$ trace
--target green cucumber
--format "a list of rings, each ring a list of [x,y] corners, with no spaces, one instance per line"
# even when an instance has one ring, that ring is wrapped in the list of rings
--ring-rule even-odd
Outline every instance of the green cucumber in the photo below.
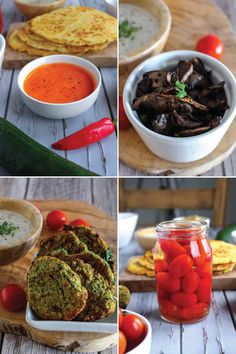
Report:
[[[5,119],[0,118],[0,165],[7,171],[13,175],[18,176],[96,176],[96,174],[76,164],[65,159],[33,140],[12,124]]]

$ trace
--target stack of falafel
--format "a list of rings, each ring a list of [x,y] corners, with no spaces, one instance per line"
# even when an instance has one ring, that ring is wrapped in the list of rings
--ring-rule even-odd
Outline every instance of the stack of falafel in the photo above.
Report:
[[[115,283],[114,264],[111,250],[106,242],[93,229],[82,226],[73,227],[66,225],[64,231],[52,237],[41,242],[37,257],[32,264],[27,275],[28,301],[34,311],[40,318],[50,320],[66,320],[93,321],[109,316],[115,311],[116,303],[114,296]]]

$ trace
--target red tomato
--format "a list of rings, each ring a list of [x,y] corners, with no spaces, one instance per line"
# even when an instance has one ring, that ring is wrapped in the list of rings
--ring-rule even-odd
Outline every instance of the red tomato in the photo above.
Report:
[[[3,16],[1,6],[0,4],[0,33],[4,32],[3,31]]]
[[[204,303],[198,303],[192,307],[188,308],[178,308],[178,310],[176,312],[176,317],[180,318],[178,319],[192,320],[197,319],[203,317],[206,313],[207,310],[208,312],[209,305]]]
[[[64,225],[68,223],[67,218],[64,212],[60,210],[54,210],[50,212],[49,212],[46,219],[47,225],[51,230],[62,230],[64,226]]]
[[[192,270],[186,274],[182,279],[182,290],[187,293],[192,293],[196,291],[200,283],[200,278],[197,272],[193,270]]]
[[[191,257],[185,254],[181,254],[183,255],[180,255],[174,259],[173,259],[169,265],[169,272],[171,277],[175,278],[179,278],[183,276],[188,273],[191,269],[193,265],[193,262]]]
[[[141,337],[143,333],[145,326],[141,319],[135,315],[129,314],[123,317],[123,321],[122,328],[121,328],[125,335],[128,340],[135,340]]]
[[[166,254],[168,261],[170,261],[176,257],[182,254],[186,254],[187,252],[185,248],[181,246],[178,242],[174,241],[166,240],[161,240],[160,243],[162,251]]]
[[[123,314],[121,309],[119,307],[119,316],[118,320],[119,326],[119,330],[122,326],[123,320]]]
[[[123,104],[123,100],[122,96],[119,96],[119,128],[120,130],[124,130],[131,126],[131,124],[125,112]]]
[[[191,252],[193,259],[194,265],[198,266],[199,265],[203,264],[205,261],[207,256],[204,245],[202,242],[202,240],[197,240],[199,241],[192,241],[191,244]]]
[[[196,294],[192,293],[176,292],[178,293],[173,293],[171,296],[171,301],[177,306],[186,308],[191,307],[193,307],[197,302],[198,298]]]
[[[73,226],[81,226],[90,227],[89,223],[85,220],[83,219],[75,219],[74,221],[70,222],[70,225]]]
[[[12,312],[16,312],[20,311],[25,307],[27,302],[26,298],[26,294],[24,290],[19,285],[13,284],[9,284],[2,289],[1,292],[0,297],[1,295],[1,301],[4,307],[8,310]]]
[[[119,354],[124,354],[126,350],[127,344],[127,340],[124,334],[120,329],[119,331]]]
[[[209,34],[209,35],[204,36],[199,39],[196,46],[196,50],[203,53],[211,56],[217,59],[220,59],[222,56],[224,51],[224,47],[223,43],[220,38],[213,34]]]
[[[161,313],[166,314],[168,316],[175,317],[175,316],[177,309],[176,305],[174,304],[169,300],[160,300],[159,302]]]
[[[176,292],[180,290],[180,284],[181,286],[180,279],[176,278],[172,278],[167,272],[158,272],[156,276],[158,287],[158,289],[161,288],[168,292]]]
[[[197,271],[200,277],[201,278],[205,278],[210,277],[211,279],[212,273],[212,266],[211,262],[205,262],[205,263],[196,267],[196,271]]]
[[[205,278],[200,280],[200,284],[197,291],[197,295],[199,300],[199,302],[203,302],[209,304],[210,304],[211,298],[211,279],[209,278]]]
[[[164,272],[168,270],[168,263],[164,260],[155,260],[155,271],[158,272]]]
[[[159,288],[158,291],[158,295],[159,299],[169,299],[170,295],[169,292],[166,291],[161,288]]]

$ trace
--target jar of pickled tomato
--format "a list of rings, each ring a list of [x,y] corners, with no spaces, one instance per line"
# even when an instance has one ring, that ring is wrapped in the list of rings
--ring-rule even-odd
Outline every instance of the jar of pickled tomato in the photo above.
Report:
[[[163,222],[157,225],[157,241],[153,251],[157,292],[160,314],[163,319],[173,323],[192,323],[203,319],[209,314],[211,300],[212,278],[212,251],[207,239],[208,228],[206,222],[190,220],[186,221],[178,220]]]

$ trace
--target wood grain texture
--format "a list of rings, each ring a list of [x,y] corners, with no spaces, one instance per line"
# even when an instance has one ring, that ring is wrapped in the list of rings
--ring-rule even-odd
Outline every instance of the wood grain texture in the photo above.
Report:
[[[75,179],[67,178],[57,178],[53,179],[49,178],[44,179],[40,178],[0,178],[0,195],[5,196],[32,199],[70,199],[81,200],[85,202],[92,203],[102,208],[111,216],[116,218],[116,196],[117,184],[116,179],[98,179],[99,180],[98,184],[94,183],[97,179],[88,178],[79,178]],[[3,354],[7,353],[12,354],[44,353],[45,354],[58,354],[63,353],[59,350],[41,345],[25,337],[11,334],[0,334],[0,352]],[[93,351],[89,354],[117,354],[117,347],[112,348],[98,353]],[[1,272],[0,277],[0,282],[4,282],[3,277]],[[100,217],[96,212],[96,219]],[[16,277],[12,276],[12,281],[16,279]],[[67,351],[66,354],[72,353],[71,351]],[[76,208],[76,214],[78,217],[78,211]],[[87,208],[83,208],[84,213]],[[88,218],[94,217],[90,215]],[[110,197],[106,198],[108,194]]]
[[[116,97],[117,81],[117,70],[114,68],[105,68],[101,70],[103,84],[98,99],[95,105],[85,113],[71,119],[58,121],[43,118],[35,114],[26,107],[19,96],[17,84],[18,70],[2,70],[0,76],[0,116],[8,120],[36,141],[50,149],[52,143],[106,116],[115,119],[117,107]],[[66,153],[63,151],[56,151],[59,155],[72,161],[101,175],[113,176],[117,176],[117,138],[115,132],[113,134],[99,142],[84,148]],[[14,6],[13,1],[3,0],[2,5],[4,16],[4,33],[7,33],[9,27],[12,22],[17,22],[25,20],[17,11]],[[74,5],[91,6],[105,11],[104,2],[96,0],[67,0],[65,5]],[[0,168],[0,175],[4,176],[8,175],[7,172]]]
[[[175,7],[174,15],[176,15],[177,21],[174,21],[170,39],[164,50],[179,49],[188,49],[193,48],[196,38],[210,31],[218,33],[220,37],[224,37],[229,28],[225,15],[217,8],[213,9],[210,5],[210,0],[205,1],[201,0],[193,3],[187,0],[182,0],[175,2],[167,1],[171,9]],[[132,163],[136,158],[127,160],[123,153],[124,160],[120,162],[120,175],[124,176],[155,175],[159,174],[163,175],[173,173],[180,175],[201,175],[213,176],[236,175],[236,155],[234,143],[225,149],[229,152],[217,151],[221,155],[219,159],[211,155],[199,163],[205,163],[203,169],[196,168],[185,172],[177,167],[172,171],[169,164],[162,167],[163,160],[157,158],[149,152],[148,158],[152,158],[148,169],[146,161],[147,159],[146,152],[146,148],[141,150],[139,154],[139,164]],[[236,4],[234,0],[213,0],[226,14],[236,30],[234,18]],[[225,42],[226,46],[226,53],[223,60],[226,60],[231,68],[235,67],[235,59],[231,57],[232,52],[227,38]],[[186,27],[180,27],[181,18],[187,20],[183,23],[191,22],[191,30],[186,31]],[[125,135],[122,142],[122,133],[120,136],[120,147],[123,142],[126,144],[131,141],[131,137]],[[135,143],[140,144],[140,139],[135,137]],[[179,8],[183,6],[184,10],[181,12]],[[219,19],[222,18],[224,25]],[[133,149],[132,153],[136,154]],[[196,10],[193,9],[196,5]],[[132,138],[135,133],[132,133]],[[193,16],[191,21],[192,14]]]

